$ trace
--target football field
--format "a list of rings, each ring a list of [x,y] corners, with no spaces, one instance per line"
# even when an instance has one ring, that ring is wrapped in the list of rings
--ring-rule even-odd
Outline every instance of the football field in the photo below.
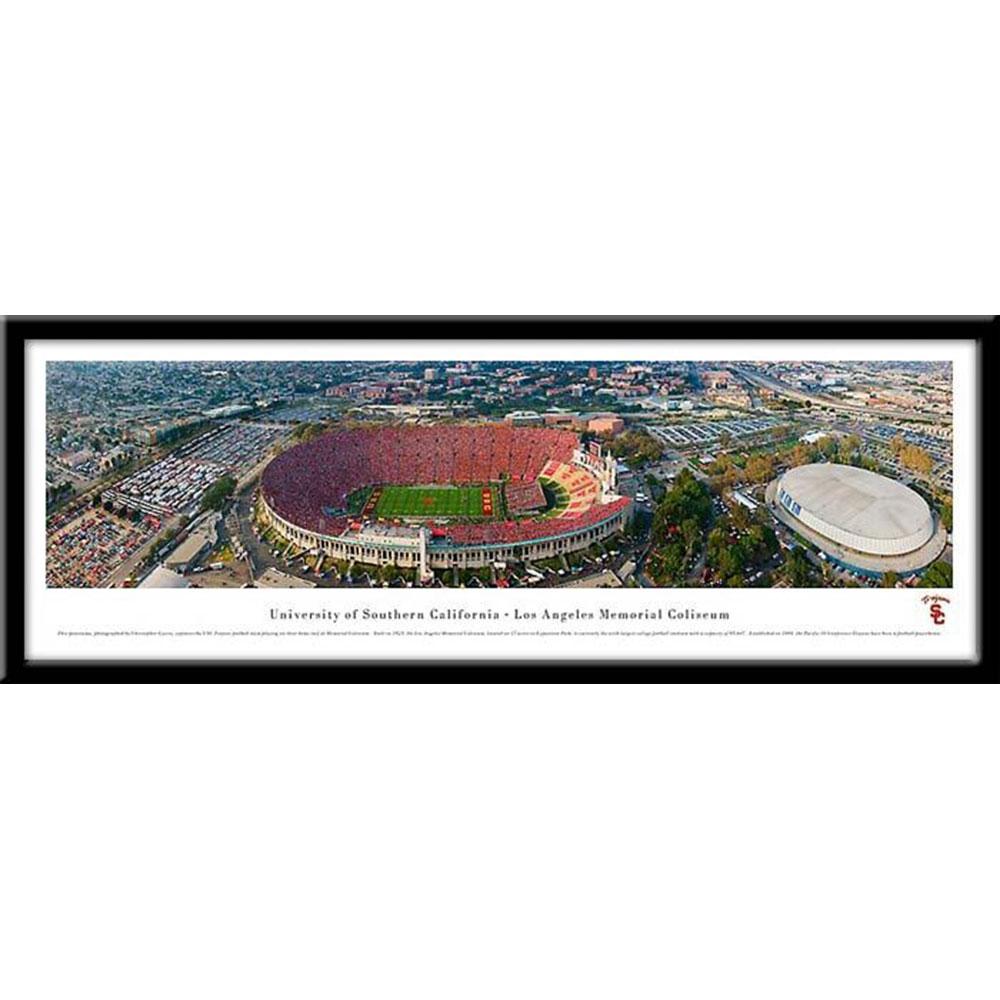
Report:
[[[413,517],[453,517],[492,518],[498,513],[499,509],[496,487],[446,486],[383,486],[380,491],[375,509],[375,515],[380,518]]]

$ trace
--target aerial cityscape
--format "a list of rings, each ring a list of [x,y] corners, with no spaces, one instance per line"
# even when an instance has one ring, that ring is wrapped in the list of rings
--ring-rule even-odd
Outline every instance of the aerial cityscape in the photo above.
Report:
[[[46,584],[58,588],[686,587],[950,587],[952,579],[952,376],[950,363],[877,361],[655,361],[419,361],[49,362],[46,367]]]

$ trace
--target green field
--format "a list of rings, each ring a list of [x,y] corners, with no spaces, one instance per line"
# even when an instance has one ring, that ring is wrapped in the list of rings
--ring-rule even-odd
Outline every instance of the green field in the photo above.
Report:
[[[547,509],[539,515],[539,519],[547,519],[559,516],[569,504],[569,495],[565,488],[555,481],[544,477],[539,477],[538,481],[542,486],[547,502]]]
[[[492,498],[492,512],[487,514],[483,510],[482,494],[484,487],[387,486],[383,489],[375,510],[376,517],[389,519],[400,517],[447,517],[494,518],[499,516],[500,508],[498,490],[494,487],[488,487]]]

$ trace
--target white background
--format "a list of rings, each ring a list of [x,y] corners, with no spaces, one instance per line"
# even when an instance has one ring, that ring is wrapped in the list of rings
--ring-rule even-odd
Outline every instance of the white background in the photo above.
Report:
[[[991,998],[1000,993],[996,768],[1000,753],[997,689],[952,687],[580,688],[4,688],[0,697],[0,986],[15,1000],[136,997],[577,998]],[[4,7],[0,91],[0,305],[3,312],[218,313],[994,313],[999,256],[994,3],[618,3],[136,3],[41,0]]]
[[[994,0],[849,0],[804,4],[799,0],[677,2],[566,0],[379,0],[375,2],[180,0],[167,5],[114,0],[35,0],[5,9],[0,84],[4,144],[0,272],[5,312],[217,313],[938,314],[995,312],[999,266],[995,50],[999,14]]]

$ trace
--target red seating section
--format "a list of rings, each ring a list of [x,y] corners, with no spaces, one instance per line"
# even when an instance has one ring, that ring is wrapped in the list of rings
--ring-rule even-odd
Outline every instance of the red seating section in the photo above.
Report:
[[[537,480],[529,483],[508,484],[505,489],[505,497],[508,511],[513,514],[526,514],[545,507],[546,499],[541,485]]]
[[[623,497],[606,504],[596,504],[579,516],[543,520],[498,522],[483,524],[458,524],[445,526],[446,535],[454,542],[462,544],[499,544],[521,542],[560,536],[593,526],[627,507],[630,501]]]
[[[271,508],[283,518],[307,530],[336,536],[348,528],[348,517],[330,517],[323,508],[343,508],[350,493],[372,484],[414,485],[484,483],[499,480],[504,473],[513,484],[533,482],[549,462],[568,465],[579,440],[573,432],[551,428],[517,428],[506,425],[459,425],[451,426],[402,426],[336,431],[282,453],[264,471],[261,490]],[[448,526],[447,533],[456,542],[516,541],[558,534],[599,521],[616,509],[616,502],[608,505],[596,504],[579,518],[570,516],[551,523],[527,521]]]

